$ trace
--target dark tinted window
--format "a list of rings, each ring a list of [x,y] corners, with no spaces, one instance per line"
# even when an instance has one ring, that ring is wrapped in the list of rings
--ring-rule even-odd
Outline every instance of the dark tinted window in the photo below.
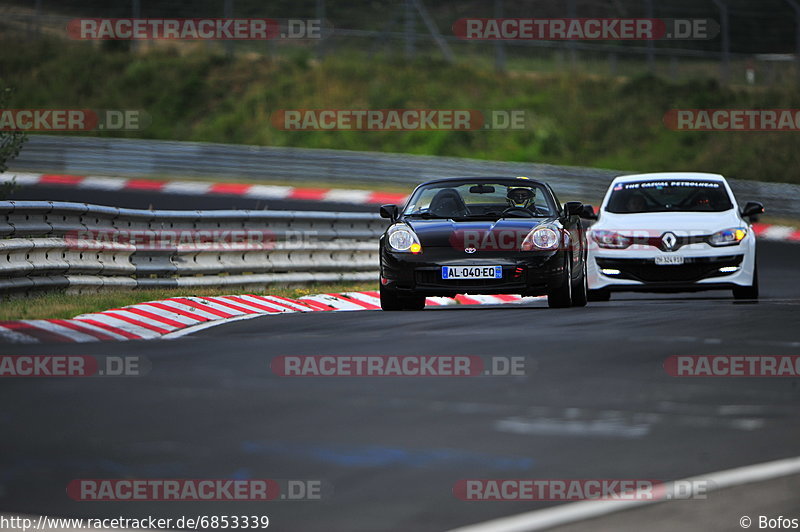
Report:
[[[663,181],[644,181],[616,184],[612,192],[606,210],[612,213],[622,213],[665,212],[675,211],[688,212],[720,212],[732,209],[733,205],[724,185],[717,181],[710,181],[667,180]]]

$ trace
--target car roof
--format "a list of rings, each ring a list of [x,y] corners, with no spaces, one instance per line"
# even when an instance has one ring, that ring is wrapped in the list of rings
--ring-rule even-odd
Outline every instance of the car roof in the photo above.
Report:
[[[697,172],[657,172],[655,173],[631,174],[618,176],[612,181],[612,185],[621,182],[652,180],[658,180],[662,179],[667,180],[706,180],[726,182],[725,178],[720,174]]]
[[[465,181],[473,181],[477,183],[484,182],[511,181],[519,181],[520,186],[531,185],[537,185],[548,186],[545,182],[526,177],[516,176],[466,176],[462,177],[439,178],[427,181],[420,184],[420,186],[437,183],[441,183]]]

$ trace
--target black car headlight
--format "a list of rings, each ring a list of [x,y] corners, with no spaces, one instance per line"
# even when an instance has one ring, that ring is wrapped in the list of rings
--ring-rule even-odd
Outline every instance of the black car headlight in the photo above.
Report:
[[[535,228],[526,236],[521,245],[521,251],[532,251],[553,250],[559,248],[561,232],[558,227],[550,225],[540,225]]]
[[[403,223],[398,223],[390,227],[387,231],[387,242],[390,249],[396,252],[421,253],[422,249],[419,239],[415,232],[407,225]]]

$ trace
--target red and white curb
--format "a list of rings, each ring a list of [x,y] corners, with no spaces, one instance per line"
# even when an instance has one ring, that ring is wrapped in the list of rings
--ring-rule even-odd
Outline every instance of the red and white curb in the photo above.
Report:
[[[380,309],[379,292],[367,291],[310,295],[295,299],[277,296],[238,295],[211,297],[179,297],[147,302],[101,312],[81,315],[71,319],[43,319],[0,322],[0,338],[12,343],[45,343],[119,341],[177,337],[189,332],[246,318],[274,314],[323,311],[356,311]],[[454,298],[434,297],[427,298],[427,306],[523,303],[545,299],[541,297],[522,297],[515,295],[459,295]]]
[[[3,176],[3,182],[10,182],[13,178],[19,186],[27,186],[43,185],[73,187],[79,189],[113,191],[143,191],[191,195],[210,195],[237,196],[245,198],[277,200],[284,199],[359,204],[402,204],[406,198],[404,194],[352,189],[320,188],[302,188],[287,186],[179,180],[136,179],[55,174],[10,173]]]
[[[763,239],[769,240],[795,242],[800,243],[800,230],[793,227],[767,224],[755,223],[753,225],[753,229],[757,236]]]

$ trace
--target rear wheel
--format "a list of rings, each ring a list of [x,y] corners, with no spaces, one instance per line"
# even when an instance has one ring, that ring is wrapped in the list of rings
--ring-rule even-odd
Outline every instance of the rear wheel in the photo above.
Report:
[[[756,266],[753,275],[753,280],[751,286],[738,286],[733,288],[733,294],[735,299],[740,300],[750,300],[759,298],[759,293],[758,270]]]
[[[567,259],[567,263],[565,270],[564,278],[560,286],[547,292],[548,304],[549,308],[563,308],[570,307],[572,303],[572,291],[571,268],[571,261]]]
[[[578,280],[575,281],[572,288],[572,306],[577,307],[583,307],[587,305],[588,299],[588,281],[585,261],[583,262],[581,268],[581,274]]]
[[[588,301],[595,302],[603,302],[611,300],[611,294],[610,290],[606,289],[597,289],[591,290],[591,288],[588,292]]]

